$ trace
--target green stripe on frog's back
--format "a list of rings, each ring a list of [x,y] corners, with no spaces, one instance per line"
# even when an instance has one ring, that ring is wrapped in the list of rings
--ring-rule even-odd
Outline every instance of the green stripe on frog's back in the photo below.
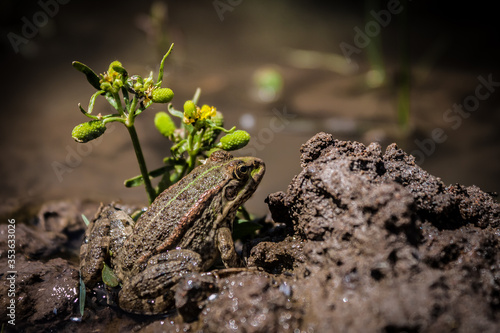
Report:
[[[225,166],[228,162],[221,165],[215,165],[204,171],[195,178],[190,182],[167,202],[163,208],[158,211],[153,217],[153,220],[156,220],[164,211],[165,210],[169,208],[171,203],[175,200],[183,193],[188,189],[193,187],[193,184],[198,183],[198,181],[202,178],[206,177],[207,174],[213,170]],[[161,199],[161,193],[160,195],[160,201]]]
[[[136,242],[131,242],[130,246],[136,246],[134,253],[137,255],[137,264],[148,258],[152,254],[157,252],[159,248],[164,249],[176,243],[183,237],[185,232],[205,207],[202,203],[214,197],[225,185],[230,179],[223,171],[231,160],[221,163],[219,162],[214,165],[206,166],[207,170],[201,170],[198,174],[194,175],[196,169],[180,181],[162,193],[153,203],[147,212],[144,213],[136,224],[136,229],[131,238],[142,236],[140,250]],[[200,183],[200,192],[196,195],[190,196],[187,192],[191,189],[196,189]],[[185,203],[183,207],[172,204],[177,201]],[[158,241],[161,241],[160,245],[153,247],[150,246]],[[129,257],[129,264],[133,264],[134,259]],[[149,232],[144,233],[143,227],[149,229]],[[162,213],[169,216],[162,219]],[[160,238],[161,236],[167,236],[162,241]],[[186,197],[184,202],[182,197],[184,193]],[[219,173],[214,172],[218,169],[222,171]],[[203,166],[197,168],[203,169]],[[156,232],[162,230],[164,232]]]
[[[225,185],[225,183],[219,183],[214,187],[209,190],[204,192],[197,201],[193,204],[189,210],[176,225],[174,229],[170,233],[168,238],[161,244],[156,248],[155,252],[159,253],[163,251],[172,249],[185,234],[188,229],[193,225],[193,222],[197,220],[203,213],[206,208],[205,202],[212,200],[214,196],[218,194],[222,189]]]

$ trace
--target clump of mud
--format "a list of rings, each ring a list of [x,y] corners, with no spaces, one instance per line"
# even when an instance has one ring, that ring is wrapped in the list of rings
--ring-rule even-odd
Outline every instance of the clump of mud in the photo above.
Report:
[[[74,224],[79,214],[42,211],[39,215],[38,232],[34,234],[29,227],[22,227],[18,237],[41,237],[40,241],[23,249],[29,258],[21,261],[25,282],[19,284],[19,294],[32,300],[31,306],[19,300],[19,329],[27,331],[66,329],[83,332],[93,330],[154,332],[159,331],[247,332],[345,332],[500,332],[500,206],[492,197],[475,186],[447,185],[417,166],[413,158],[393,144],[383,153],[378,143],[365,146],[359,143],[335,140],[330,134],[319,133],[301,147],[301,173],[294,178],[286,191],[269,195],[267,201],[275,225],[244,246],[243,254],[249,270],[219,270],[209,273],[190,273],[177,285],[175,298],[178,311],[155,317],[133,316],[118,309],[105,291],[89,294],[84,318],[78,318],[77,297],[72,291],[78,284],[77,264],[61,259],[41,260],[56,250],[47,244],[74,244],[68,235],[83,234]],[[55,296],[37,290],[56,288],[63,281],[63,301],[53,300],[45,309],[42,301]],[[6,284],[0,284],[0,294],[5,295]],[[3,297],[0,315],[5,319]],[[61,218],[73,214],[72,219]]]
[[[379,144],[372,144],[367,147],[359,143],[335,140],[331,135],[319,133],[302,146],[301,165],[304,169],[291,183],[286,193],[280,192],[269,195],[268,201],[274,220],[284,222],[293,230],[292,235],[303,244],[303,252],[294,271],[293,298],[307,301],[301,328],[314,327],[316,331],[357,331],[416,332],[433,331],[482,332],[499,330],[500,308],[500,207],[490,196],[476,187],[448,186],[416,165],[413,157],[391,144],[383,155]]]

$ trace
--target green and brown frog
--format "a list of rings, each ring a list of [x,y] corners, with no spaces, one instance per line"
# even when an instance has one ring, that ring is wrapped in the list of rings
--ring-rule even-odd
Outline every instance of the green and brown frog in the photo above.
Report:
[[[255,191],[265,172],[265,166],[262,160],[252,157],[234,157],[227,152],[219,151],[213,153],[207,161],[157,197],[145,213],[135,222],[123,211],[117,209],[112,205],[102,206],[93,222],[89,224],[80,253],[81,262],[80,267],[81,276],[87,288],[93,288],[101,279],[101,274],[105,263],[110,266],[122,287],[118,295],[118,305],[125,311],[142,314],[159,314],[174,307],[174,293],[171,288],[187,273],[207,271],[214,263],[219,256],[226,267],[238,267],[242,265],[234,247],[232,236],[232,223],[237,210]]]

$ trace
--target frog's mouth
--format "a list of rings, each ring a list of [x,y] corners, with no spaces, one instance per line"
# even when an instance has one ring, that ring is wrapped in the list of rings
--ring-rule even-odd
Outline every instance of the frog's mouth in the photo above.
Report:
[[[253,163],[258,163],[258,167],[254,168],[251,172],[251,177],[256,184],[257,185],[259,184],[265,172],[265,165],[263,161],[259,159]]]

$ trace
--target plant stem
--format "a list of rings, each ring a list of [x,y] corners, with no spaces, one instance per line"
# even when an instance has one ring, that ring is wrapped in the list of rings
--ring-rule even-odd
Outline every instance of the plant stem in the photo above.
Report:
[[[136,131],[134,125],[126,125],[128,130],[133,144],[137,159],[144,182],[149,199],[149,203],[152,203],[156,196],[156,193],[152,186],[149,176],[145,161]]]
[[[195,105],[197,104],[201,93],[201,89],[198,87],[196,90],[192,100]]]
[[[188,165],[187,171],[185,171],[185,174],[187,174],[191,172],[194,168],[196,165],[196,160],[197,154],[191,154],[190,152],[189,156]]]

